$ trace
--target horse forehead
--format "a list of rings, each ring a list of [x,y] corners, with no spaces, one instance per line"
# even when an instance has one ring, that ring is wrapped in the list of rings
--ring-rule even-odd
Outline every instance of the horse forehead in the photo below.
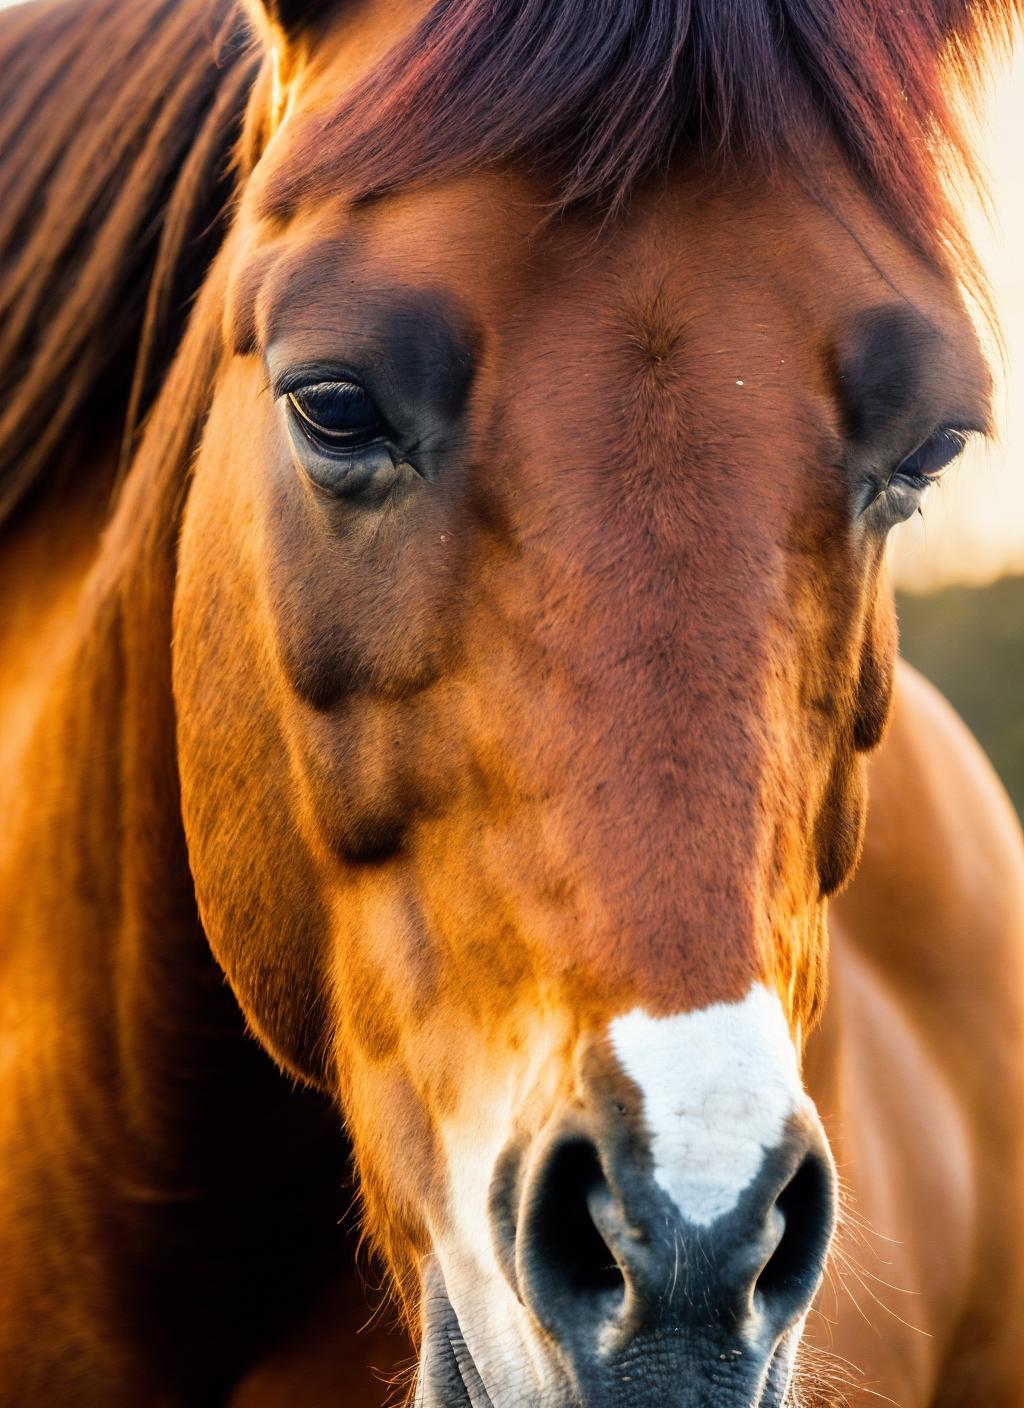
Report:
[[[724,312],[723,298],[738,309],[777,305],[777,312],[793,312],[793,298],[783,296],[774,275],[783,274],[791,296],[794,276],[812,294],[822,287],[807,266],[827,264],[832,283],[825,306],[830,308],[841,295],[834,278],[841,273],[864,272],[853,241],[841,241],[823,213],[780,183],[735,179],[709,186],[707,174],[692,168],[677,169],[633,197],[629,208],[607,219],[598,207],[546,218],[551,193],[538,177],[517,163],[489,166],[352,204],[343,193],[315,197],[295,212],[283,237],[278,221],[261,218],[261,194],[278,169],[289,167],[291,150],[302,137],[301,120],[294,134],[285,129],[264,169],[259,169],[243,204],[243,216],[287,252],[319,261],[324,240],[346,252],[346,275],[371,270],[411,285],[437,282],[460,289],[499,325],[509,317],[521,326],[525,299],[548,303],[580,293],[592,307],[626,294],[638,308],[677,296],[698,306],[714,298]]]

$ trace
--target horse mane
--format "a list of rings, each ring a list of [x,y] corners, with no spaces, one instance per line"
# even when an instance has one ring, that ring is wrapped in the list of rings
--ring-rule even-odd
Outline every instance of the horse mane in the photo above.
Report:
[[[259,58],[242,17],[231,0],[44,0],[0,15],[0,386],[0,525],[10,518],[45,476],[75,471],[121,436],[126,458],[180,340],[187,311],[224,234],[224,214],[234,186],[230,160]]]
[[[553,214],[595,202],[614,214],[638,182],[683,148],[711,170],[810,170],[825,135],[833,140],[871,198],[924,255],[936,261],[950,257],[958,273],[970,268],[973,256],[945,184],[948,174],[965,175],[978,184],[978,169],[965,131],[962,99],[976,94],[991,47],[1010,40],[1023,8],[1021,0],[776,0],[438,0],[418,26],[334,106],[319,114],[288,147],[288,158],[266,190],[265,207],[282,215],[304,198],[343,188],[353,199],[370,198],[437,175],[457,173],[484,162],[515,160],[541,165],[554,180]]]

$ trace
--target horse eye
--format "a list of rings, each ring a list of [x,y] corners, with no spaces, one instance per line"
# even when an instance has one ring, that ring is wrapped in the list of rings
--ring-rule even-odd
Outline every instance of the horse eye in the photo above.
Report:
[[[288,400],[301,428],[314,443],[329,451],[349,451],[365,447],[385,438],[386,428],[369,394],[357,383],[349,381],[322,381],[297,387],[288,393]]]
[[[970,437],[971,431],[955,427],[944,427],[933,434],[898,466],[895,476],[922,486],[937,478],[961,453]]]

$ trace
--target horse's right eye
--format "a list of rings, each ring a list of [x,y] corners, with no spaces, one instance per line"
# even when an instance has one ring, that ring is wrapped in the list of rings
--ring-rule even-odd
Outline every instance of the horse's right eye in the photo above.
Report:
[[[318,448],[330,454],[347,454],[384,440],[387,433],[386,427],[369,395],[363,387],[352,381],[319,381],[298,386],[288,392],[288,399],[299,427]]]

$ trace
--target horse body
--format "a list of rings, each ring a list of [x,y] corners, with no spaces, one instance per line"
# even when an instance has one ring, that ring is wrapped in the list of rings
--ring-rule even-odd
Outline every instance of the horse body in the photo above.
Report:
[[[977,748],[923,681],[902,669],[889,731],[892,619],[880,568],[884,523],[851,529],[849,462],[908,453],[939,424],[984,421],[985,369],[948,275],[895,235],[823,139],[812,151],[829,203],[753,161],[729,182],[684,159],[608,226],[578,210],[538,227],[550,177],[506,162],[353,205],[330,172],[332,100],[427,11],[419,5],[328,27],[279,7],[263,17],[278,42],[248,105],[241,206],[210,271],[112,512],[106,507],[119,449],[87,442],[10,522],[0,575],[5,843],[3,893],[5,1037],[3,1391],[11,1403],[362,1403],[384,1396],[365,1364],[393,1370],[403,1339],[353,1340],[362,1318],[351,1249],[337,1223],[352,1156],[335,1108],[344,1106],[367,1217],[422,1351],[417,1402],[660,1404],[679,1382],[717,1406],[781,1405],[800,1339],[833,1358],[846,1402],[886,1395],[909,1408],[1024,1402],[1013,1337],[1024,1302],[1020,1184],[1023,865],[1018,827]],[[364,380],[386,404],[405,458],[367,444],[327,453],[307,421],[278,423],[312,388],[347,387],[341,439],[368,416]],[[869,819],[859,872],[832,908],[832,956],[824,948],[825,897],[846,881],[860,848],[864,755],[871,750]],[[813,1310],[833,1223],[833,1174],[824,1129],[851,1207]],[[888,486],[875,513],[900,514],[912,489]],[[827,1373],[803,1388],[810,1402],[839,1395]],[[363,131],[345,178],[357,189]]]

